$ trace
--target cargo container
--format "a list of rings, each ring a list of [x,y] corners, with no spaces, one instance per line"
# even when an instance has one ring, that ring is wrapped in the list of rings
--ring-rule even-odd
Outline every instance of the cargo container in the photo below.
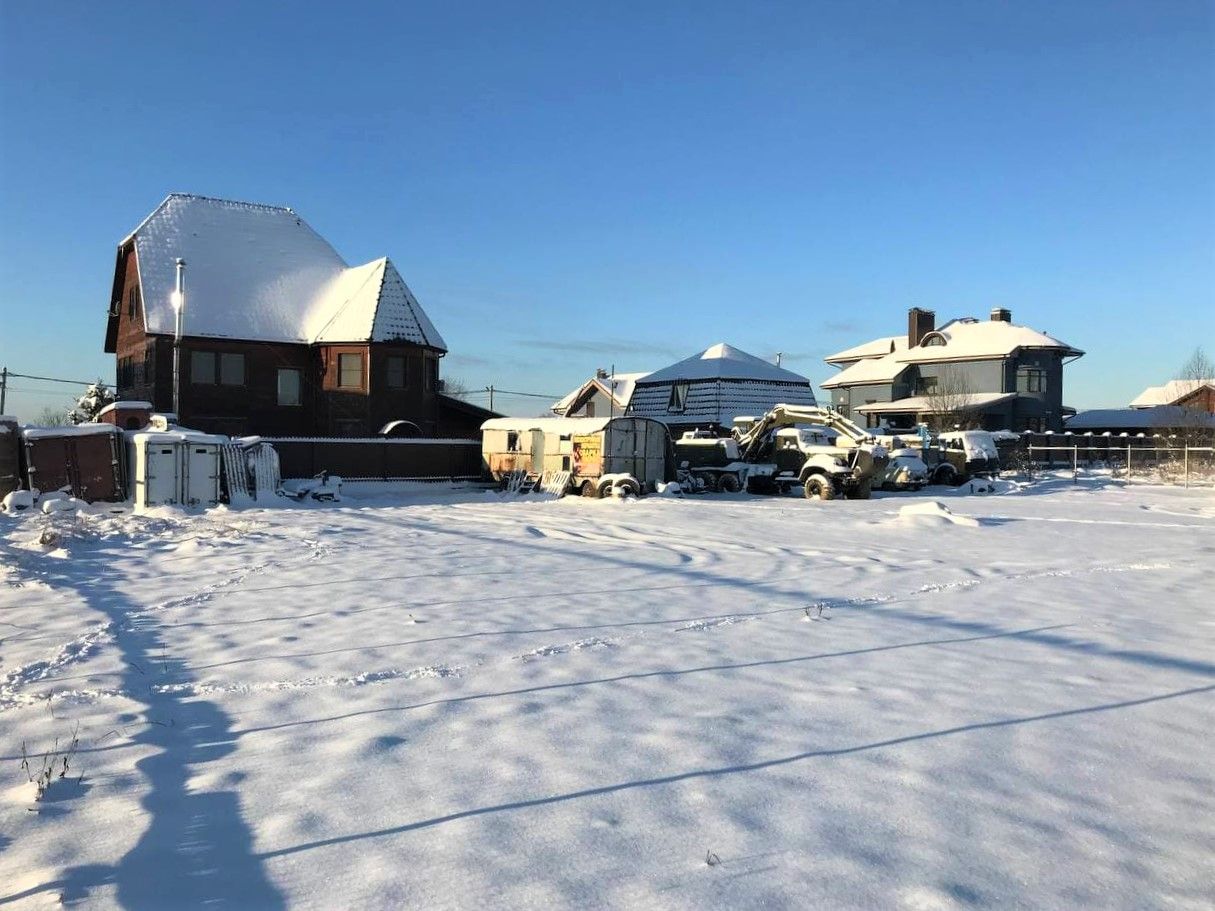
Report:
[[[124,500],[126,494],[121,456],[122,450],[122,434],[115,426],[107,424],[84,424],[72,427],[28,428],[22,431],[29,488],[46,492],[63,490],[86,502]]]

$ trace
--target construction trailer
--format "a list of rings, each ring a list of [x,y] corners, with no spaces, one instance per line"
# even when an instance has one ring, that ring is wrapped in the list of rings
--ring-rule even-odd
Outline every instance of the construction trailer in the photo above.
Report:
[[[22,432],[29,489],[45,492],[64,491],[85,502],[120,501],[126,497],[122,459],[123,440],[121,431],[111,424],[84,424],[70,427],[28,428]]]
[[[135,509],[139,511],[158,506],[210,507],[220,502],[221,448],[229,442],[227,437],[186,430],[174,430],[137,432],[129,434],[131,449],[130,465]]]
[[[594,418],[496,418],[481,424],[483,467],[487,476],[500,483],[507,483],[516,478],[526,478],[532,488],[542,479],[568,475],[560,485],[562,492],[575,491],[585,496],[607,496],[617,487],[622,492],[637,494],[655,490],[658,484],[672,478],[671,440],[666,426],[659,421],[636,417]]]

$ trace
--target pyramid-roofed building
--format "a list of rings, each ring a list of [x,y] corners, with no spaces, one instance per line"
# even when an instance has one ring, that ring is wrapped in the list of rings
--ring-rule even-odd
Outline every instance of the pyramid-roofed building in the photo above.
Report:
[[[815,405],[816,401],[809,379],[722,342],[644,377],[635,383],[627,414],[664,421],[675,434],[692,428],[729,430],[735,417],[761,415],[780,403]]]

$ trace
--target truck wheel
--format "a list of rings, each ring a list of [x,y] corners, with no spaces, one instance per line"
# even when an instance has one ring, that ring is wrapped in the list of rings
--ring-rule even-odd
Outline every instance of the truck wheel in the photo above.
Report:
[[[597,491],[597,495],[599,499],[610,498],[612,494],[613,483],[609,480],[600,483],[596,489]]]
[[[817,498],[823,500],[830,500],[834,498],[835,494],[834,487],[828,479],[820,475],[815,474],[810,476],[806,481],[804,487],[804,494],[807,499],[812,499]]]
[[[621,490],[623,496],[629,496],[636,497],[640,495],[640,487],[638,483],[631,478],[627,478],[618,482],[616,486]]]
[[[933,476],[933,481],[935,484],[948,486],[956,486],[960,481],[957,471],[952,465],[945,464],[938,467]]]
[[[872,479],[866,479],[859,482],[856,487],[853,495],[855,499],[870,499],[872,495]]]
[[[587,498],[594,498],[599,495],[596,486],[590,479],[583,481],[579,488],[580,495]]]
[[[730,473],[725,473],[720,476],[718,486],[721,491],[727,493],[734,493],[738,492],[741,486],[737,475]]]
[[[718,488],[718,478],[711,473],[702,473],[698,479],[704,485],[702,489],[706,492],[715,492]]]

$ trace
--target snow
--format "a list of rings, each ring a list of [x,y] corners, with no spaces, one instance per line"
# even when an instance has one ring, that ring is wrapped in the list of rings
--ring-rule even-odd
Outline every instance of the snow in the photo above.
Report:
[[[598,387],[605,395],[610,395],[621,410],[628,406],[633,390],[638,381],[646,377],[649,373],[639,372],[617,373],[607,378],[593,377],[561,398],[551,406],[550,411],[563,416],[583,394],[592,386]]]
[[[183,194],[170,194],[132,234],[135,243],[147,331],[157,334],[173,334],[175,317],[170,297],[176,286],[176,258],[185,259],[186,306],[183,329],[186,335],[300,343],[404,340],[444,350],[447,346],[387,257],[350,268],[337,252],[291,209]]]
[[[903,412],[928,413],[940,405],[940,400],[935,400],[929,396],[914,396],[887,402],[880,402],[859,406],[856,410],[863,414]],[[976,408],[983,407],[1016,398],[1016,393],[1000,393],[970,393],[966,395],[966,407]]]
[[[836,364],[844,364],[858,360],[879,358],[896,351],[907,349],[907,335],[902,335],[879,338],[830,355],[824,359],[827,363]]]
[[[830,502],[737,495],[546,501],[471,490],[244,510],[139,517],[88,507],[74,515],[0,517],[0,743],[9,777],[0,786],[0,902],[7,907],[454,908],[1088,908],[1209,907],[1215,902],[1215,765],[1209,762],[1215,674],[1209,567],[1215,554],[1215,495],[1071,476],[1023,485],[998,481],[994,495],[968,497],[954,490]],[[80,725],[72,772],[35,805],[18,766],[23,741],[34,754]]]
[[[1215,387],[1215,378],[1199,380],[1172,380],[1163,385],[1149,387],[1129,403],[1129,407],[1135,409],[1149,408],[1154,406],[1171,405],[1177,402],[1181,398],[1207,385]]]
[[[602,431],[613,420],[620,420],[625,416],[617,415],[614,419],[607,416],[575,418],[555,417],[544,418],[510,417],[488,419],[481,426],[482,431],[490,430],[523,432],[533,430],[539,430],[545,433],[586,435]],[[524,446],[530,447],[530,443],[525,443]]]
[[[49,427],[27,427],[22,430],[23,436],[27,439],[55,438],[115,434],[119,432],[117,426],[106,423],[83,423],[78,425]]]
[[[119,401],[114,401],[103,407],[97,412],[96,416],[99,417],[106,414],[120,409],[125,410],[153,410],[154,406],[150,402],[134,400],[121,400]]]
[[[644,384],[663,383],[684,380],[692,381],[707,379],[742,379],[761,380],[809,385],[809,381],[804,377],[722,342],[716,344],[701,352],[648,375],[644,379]]]
[[[909,366],[901,362],[894,356],[860,359],[819,385],[826,389],[863,384],[891,382]]]
[[[1072,431],[1101,430],[1112,429],[1139,430],[1164,429],[1182,427],[1209,426],[1215,428],[1215,416],[1197,410],[1170,405],[1119,409],[1092,409],[1078,413],[1065,419],[1066,429]]]
[[[925,340],[936,334],[947,340],[945,345],[920,345],[891,355],[904,363],[1000,357],[1010,356],[1020,349],[1061,348],[1067,356],[1079,356],[1084,353],[1060,340],[1026,326],[1017,325],[1001,320],[975,320],[970,318],[952,321],[925,336]]]

